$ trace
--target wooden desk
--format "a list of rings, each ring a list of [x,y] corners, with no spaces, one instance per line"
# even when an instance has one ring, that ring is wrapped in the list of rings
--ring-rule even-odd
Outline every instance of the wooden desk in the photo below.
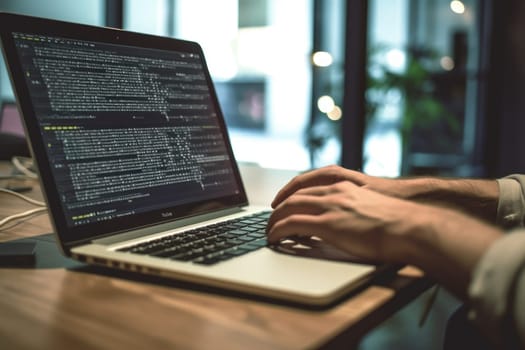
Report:
[[[314,310],[222,291],[205,289],[197,286],[88,267],[59,256],[54,244],[39,236],[51,230],[48,218],[45,214],[0,229],[0,241],[38,236],[37,268],[0,268],[0,349],[165,349],[298,349],[327,347],[350,348],[368,331],[412,300],[432,284],[415,269],[406,267],[396,275],[376,280],[339,303],[328,308]],[[254,166],[243,166],[242,171],[250,198],[257,204],[268,204],[277,189],[293,176],[292,172],[261,169]],[[31,208],[29,204],[0,192],[0,218]],[[41,198],[38,187],[30,195],[35,198]]]

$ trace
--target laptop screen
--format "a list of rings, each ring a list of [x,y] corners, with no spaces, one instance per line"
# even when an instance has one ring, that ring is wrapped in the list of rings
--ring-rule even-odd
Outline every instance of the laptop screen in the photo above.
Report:
[[[46,194],[56,197],[65,227],[72,230],[85,226],[104,227],[107,232],[151,224],[210,210],[245,203],[246,198],[234,160],[222,117],[200,47],[171,39],[162,38],[176,49],[168,49],[129,45],[133,38],[129,38],[124,44],[106,41],[87,40],[31,31],[16,31],[11,34],[31,104],[37,132],[45,150],[44,155],[49,166],[50,176],[56,190]],[[77,229],[77,238],[89,236],[86,230]],[[121,31],[114,41],[127,34]],[[130,36],[141,36],[131,32]]]

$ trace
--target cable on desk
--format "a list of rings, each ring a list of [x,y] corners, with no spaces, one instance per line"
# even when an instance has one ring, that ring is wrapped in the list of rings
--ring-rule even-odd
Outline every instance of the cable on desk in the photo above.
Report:
[[[18,156],[14,156],[11,160],[15,168],[23,174],[28,177],[32,179],[37,179],[38,177],[37,173],[30,169],[33,167],[33,159],[31,158]]]
[[[18,179],[23,180],[34,179],[27,176],[28,175],[18,174],[11,174],[9,175],[0,175],[0,180],[7,180]]]
[[[44,202],[33,199],[27,196],[23,195],[19,193],[8,189],[2,188],[0,188],[0,192],[2,192],[16,196],[34,205],[41,206],[46,206],[46,204]]]
[[[13,191],[4,188],[0,188],[0,192],[9,194],[15,196],[24,200],[32,204],[40,207],[9,216],[1,220],[0,221],[0,227],[15,219],[26,217],[34,214],[40,212],[47,210],[46,203],[33,199],[29,197]]]
[[[47,210],[47,207],[40,207],[17,214],[9,216],[1,220],[0,221],[0,227],[4,226],[6,224],[11,221],[19,218],[23,218],[34,214],[37,213],[42,212]]]
[[[33,166],[33,159],[31,158],[23,157],[19,156],[11,157],[11,162],[13,166],[18,172],[13,174],[0,174],[0,180],[30,180],[37,179],[38,177],[37,173],[32,170]]]

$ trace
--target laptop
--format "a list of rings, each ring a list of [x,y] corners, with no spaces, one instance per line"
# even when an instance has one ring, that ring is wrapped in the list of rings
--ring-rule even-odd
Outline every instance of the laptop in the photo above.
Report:
[[[12,14],[0,13],[0,33],[4,54],[49,211],[56,239],[64,255],[86,263],[100,265],[261,296],[311,305],[324,305],[334,302],[368,280],[377,271],[376,266],[283,254],[267,246],[265,235],[266,220],[270,212],[265,208],[250,206],[232,149],[223,117],[201,47],[194,42]]]

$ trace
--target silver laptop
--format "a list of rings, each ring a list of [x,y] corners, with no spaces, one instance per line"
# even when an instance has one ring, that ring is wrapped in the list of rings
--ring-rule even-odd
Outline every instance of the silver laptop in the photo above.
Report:
[[[0,14],[1,39],[11,78],[40,177],[57,240],[64,254],[83,262],[160,276],[307,304],[322,305],[335,301],[366,281],[376,270],[376,266],[294,256],[270,249],[266,244],[265,227],[269,212],[262,208],[250,208],[231,146],[223,117],[201,48],[197,43],[116,30],[9,14]]]

